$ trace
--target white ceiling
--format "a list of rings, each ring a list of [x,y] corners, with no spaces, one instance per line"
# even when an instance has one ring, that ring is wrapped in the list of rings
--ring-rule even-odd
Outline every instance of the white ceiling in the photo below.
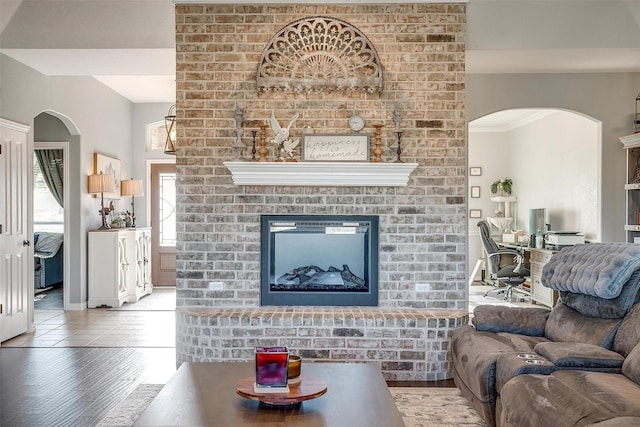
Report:
[[[519,109],[513,109],[501,111],[484,116],[469,122],[469,132],[506,132],[540,119],[554,113],[557,110],[547,109],[536,109],[523,108]]]
[[[117,40],[121,45],[117,48],[68,48],[60,49],[49,46],[45,48],[0,48],[0,52],[46,75],[55,76],[92,76],[134,103],[163,102],[175,102],[175,48],[130,48],[121,46],[122,42]],[[482,22],[473,22],[474,17],[481,16],[477,10],[485,5],[495,7],[496,2],[489,0],[471,0],[469,6],[476,8],[468,16],[469,40],[466,56],[466,73],[576,73],[599,72],[640,72],[640,43],[636,40],[623,40],[620,48],[601,47],[595,48],[565,47],[560,41],[557,47],[537,48],[531,45],[520,48],[497,48],[483,49],[478,44],[491,39],[492,29]],[[10,20],[6,13],[19,15],[21,0],[0,0],[0,25],[0,32],[4,30]],[[636,12],[640,11],[640,0],[626,0],[617,3],[626,5],[635,17],[631,22],[637,22]],[[163,23],[163,28],[153,28],[160,33],[173,32],[172,17]],[[525,0],[508,0],[502,4],[523,4]],[[40,40],[44,37],[36,32],[31,38]],[[497,38],[510,39],[500,33]],[[65,27],[60,30],[75,34]],[[71,43],[80,44],[78,37]],[[84,3],[94,0],[79,0]],[[170,6],[168,14],[174,11]],[[15,38],[15,28],[11,35]],[[484,32],[476,37],[478,31]],[[51,2],[63,0],[47,0]]]
[[[48,76],[92,76],[133,103],[154,103],[175,102],[175,49],[0,49],[0,52]]]

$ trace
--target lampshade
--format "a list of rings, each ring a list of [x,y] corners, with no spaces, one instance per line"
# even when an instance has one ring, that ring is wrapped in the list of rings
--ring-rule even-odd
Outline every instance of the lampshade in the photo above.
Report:
[[[102,193],[110,193],[115,191],[115,183],[112,174],[104,174],[101,172],[100,174],[88,175],[88,192],[93,194]]]
[[[175,110],[176,106],[174,104],[170,109],[168,113],[165,117],[165,125],[167,132],[167,137],[165,145],[164,154],[170,154],[175,155],[176,153],[175,149],[176,133],[176,127],[175,129],[176,119]]]
[[[136,180],[133,179],[129,180],[121,180],[121,196],[143,196],[143,187],[142,180]]]

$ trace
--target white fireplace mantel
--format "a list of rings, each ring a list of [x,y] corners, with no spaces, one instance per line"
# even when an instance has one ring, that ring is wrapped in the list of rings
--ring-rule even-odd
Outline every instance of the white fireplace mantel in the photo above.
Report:
[[[343,162],[260,162],[230,161],[223,164],[231,171],[234,184],[239,185],[274,185],[297,186],[407,186],[410,173],[419,165],[415,163],[387,163]]]

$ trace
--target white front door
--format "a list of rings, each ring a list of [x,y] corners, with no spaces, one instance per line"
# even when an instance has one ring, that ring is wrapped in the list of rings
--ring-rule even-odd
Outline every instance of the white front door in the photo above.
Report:
[[[29,198],[30,190],[28,180],[32,153],[29,147],[28,134],[30,127],[6,120],[0,118],[0,308],[0,342],[29,331],[30,309],[29,301],[33,286],[33,259],[31,247],[32,237],[29,232]]]

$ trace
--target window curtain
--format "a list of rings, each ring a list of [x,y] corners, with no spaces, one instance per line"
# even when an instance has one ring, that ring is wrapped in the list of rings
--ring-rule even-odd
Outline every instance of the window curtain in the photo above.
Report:
[[[63,149],[38,149],[34,150],[37,160],[47,186],[52,195],[61,207],[63,207]]]

